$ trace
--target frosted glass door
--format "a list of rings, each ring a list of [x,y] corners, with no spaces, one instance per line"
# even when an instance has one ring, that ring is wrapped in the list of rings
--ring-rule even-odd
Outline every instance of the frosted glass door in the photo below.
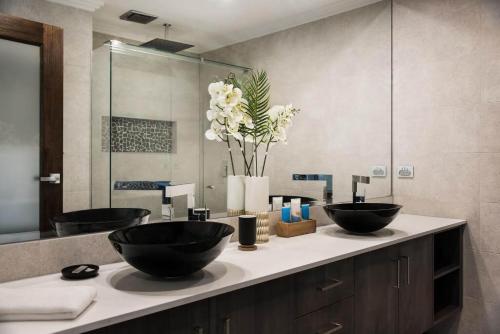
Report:
[[[0,39],[0,203],[0,234],[26,232],[39,230],[39,183],[38,179],[40,166],[40,152],[39,148],[40,126],[40,49],[36,46]]]

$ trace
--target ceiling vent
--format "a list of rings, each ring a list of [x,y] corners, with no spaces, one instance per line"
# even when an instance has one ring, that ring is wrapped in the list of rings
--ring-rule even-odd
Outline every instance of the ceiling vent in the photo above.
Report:
[[[120,19],[124,20],[138,23],[145,24],[149,23],[158,18],[159,17],[155,16],[137,11],[133,10],[130,10],[120,16]]]

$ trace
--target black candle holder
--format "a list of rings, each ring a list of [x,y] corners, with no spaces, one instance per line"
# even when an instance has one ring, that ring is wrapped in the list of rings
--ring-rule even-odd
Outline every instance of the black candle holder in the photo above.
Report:
[[[252,251],[257,249],[257,246],[255,245],[256,241],[257,228],[256,227],[257,221],[257,217],[254,215],[243,215],[239,217],[239,242],[240,244],[238,248],[244,251]]]

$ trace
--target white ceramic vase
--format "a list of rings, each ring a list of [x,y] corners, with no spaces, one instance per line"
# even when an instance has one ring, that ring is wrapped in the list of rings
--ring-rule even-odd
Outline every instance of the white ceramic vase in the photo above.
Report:
[[[263,243],[269,241],[269,215],[268,211],[269,207],[269,178],[266,176],[261,177],[247,176],[245,179],[245,212],[248,214],[253,214],[257,216],[257,243]]]
[[[227,178],[227,212],[228,216],[238,216],[244,214],[245,210],[245,175],[229,175]]]

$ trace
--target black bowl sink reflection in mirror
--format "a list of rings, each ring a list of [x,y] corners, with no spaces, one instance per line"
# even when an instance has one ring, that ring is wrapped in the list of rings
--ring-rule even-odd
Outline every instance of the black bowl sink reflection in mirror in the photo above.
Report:
[[[285,195],[270,195],[269,198],[269,204],[272,204],[273,200],[273,197],[283,197],[283,203],[290,203],[291,201],[291,199],[300,198],[301,200],[301,204],[308,204],[312,206],[313,205],[319,201],[315,198],[303,196]]]
[[[377,231],[385,227],[394,220],[402,206],[397,204],[377,203],[345,203],[341,204],[334,204],[325,206],[324,209],[328,215],[337,225],[350,232],[363,234]]]
[[[192,221],[178,221],[172,222],[146,224],[123,229],[111,233],[108,237],[114,248],[120,253],[124,260],[137,269],[148,274],[159,277],[172,278],[186,276],[202,269],[219,256],[229,242],[234,230],[232,226],[223,223]]]
[[[93,209],[68,212],[50,219],[51,224],[56,231],[58,236],[66,236],[80,234],[101,232],[115,230],[140,224],[147,223],[151,213],[148,209],[130,208],[103,208],[99,209]]]

